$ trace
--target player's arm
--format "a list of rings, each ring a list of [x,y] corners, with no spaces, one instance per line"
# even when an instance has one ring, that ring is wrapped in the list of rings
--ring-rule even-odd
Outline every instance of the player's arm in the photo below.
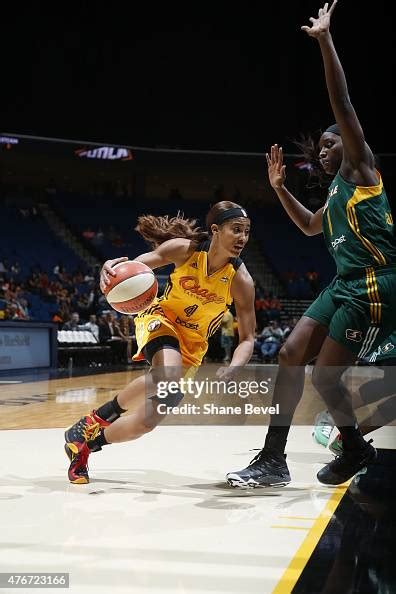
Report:
[[[164,242],[152,251],[143,254],[134,259],[145,264],[152,269],[155,269],[170,264],[181,265],[191,254],[194,248],[194,244],[191,240],[180,238],[176,238]],[[100,287],[103,293],[105,288],[110,282],[110,276],[116,276],[116,271],[113,267],[117,264],[128,260],[127,256],[106,261],[103,266],[100,275]]]
[[[286,174],[286,167],[283,163],[283,149],[276,144],[271,147],[271,153],[266,155],[269,180],[270,184],[275,191],[282,205],[291,219],[306,235],[312,236],[322,232],[322,221],[323,207],[314,213],[302,205],[289,191],[285,186]]]
[[[254,282],[243,263],[239,269],[232,282],[231,293],[234,300],[238,322],[239,343],[234,353],[229,367],[240,367],[248,363],[252,355],[254,347],[255,329],[256,322],[254,304],[255,297]]]
[[[190,239],[177,238],[166,241],[153,250],[137,257],[135,260],[141,262],[154,269],[170,264],[174,264],[179,266],[186,261],[191,254],[194,248],[194,244]]]
[[[310,17],[311,26],[304,26],[300,28],[318,40],[322,56],[328,93],[334,115],[340,130],[343,143],[344,159],[350,166],[364,173],[364,169],[374,170],[374,158],[364,138],[364,134],[356,113],[350,99],[345,74],[334,45],[330,31],[330,19],[338,0],[334,0],[329,10],[327,2],[319,11],[317,18]],[[372,179],[367,181],[371,183]]]

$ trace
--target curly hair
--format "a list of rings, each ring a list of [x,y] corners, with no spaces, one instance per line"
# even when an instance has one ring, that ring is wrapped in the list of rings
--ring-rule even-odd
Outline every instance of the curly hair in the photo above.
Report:
[[[183,213],[178,212],[176,216],[163,215],[165,216],[143,215],[138,218],[138,223],[135,229],[145,240],[150,246],[154,249],[166,241],[171,239],[180,238],[190,239],[199,243],[208,238],[208,233],[202,230],[198,225],[196,219],[189,219],[185,218]]]
[[[330,181],[330,177],[323,169],[320,163],[319,156],[319,139],[322,134],[320,130],[313,135],[310,134],[306,135],[302,134],[299,139],[294,140],[294,144],[301,150],[303,158],[309,166],[309,179],[307,184],[307,188],[313,188],[319,186],[321,187],[328,186]]]
[[[172,217],[168,215],[160,216],[148,215],[143,215],[138,218],[138,223],[135,229],[154,250],[157,247],[168,240],[178,238],[185,238],[199,243],[211,237],[211,227],[215,222],[219,214],[227,210],[235,208],[241,208],[240,205],[230,201],[224,200],[213,205],[208,212],[205,220],[207,231],[202,230],[196,219],[188,219],[184,217],[184,213],[179,211],[176,216]]]

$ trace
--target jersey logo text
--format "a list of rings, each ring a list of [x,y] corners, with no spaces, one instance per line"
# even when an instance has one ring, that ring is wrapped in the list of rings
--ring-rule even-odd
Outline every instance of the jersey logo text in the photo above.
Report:
[[[196,278],[192,276],[182,276],[179,281],[180,286],[188,293],[195,296],[202,301],[204,305],[208,303],[225,303],[225,299],[223,296],[219,296],[215,293],[211,292],[207,289],[201,288]]]
[[[331,242],[332,244],[333,249],[335,249],[342,243],[346,241],[345,235],[343,235]]]
[[[185,308],[184,311],[185,312],[187,317],[191,317],[195,312],[198,308],[198,305],[193,305]]]
[[[193,330],[198,330],[198,324],[196,323],[190,323],[186,321],[181,319],[177,316],[175,322],[185,328]]]
[[[361,342],[362,340],[362,331],[358,330],[351,329],[347,329],[346,332],[346,338],[355,342]]]

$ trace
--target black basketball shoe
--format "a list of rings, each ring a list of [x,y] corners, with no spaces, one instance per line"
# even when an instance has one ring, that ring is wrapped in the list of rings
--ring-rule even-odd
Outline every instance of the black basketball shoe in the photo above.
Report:
[[[245,469],[227,474],[226,478],[229,484],[234,487],[246,488],[278,486],[284,486],[289,483],[291,479],[286,462],[286,455],[272,449],[263,448],[251,461],[249,465]]]
[[[371,445],[372,439],[362,448],[350,450],[344,449],[340,455],[321,469],[317,474],[317,478],[322,484],[331,485],[338,485],[343,483],[353,477],[354,475],[376,459],[377,455],[376,449]]]

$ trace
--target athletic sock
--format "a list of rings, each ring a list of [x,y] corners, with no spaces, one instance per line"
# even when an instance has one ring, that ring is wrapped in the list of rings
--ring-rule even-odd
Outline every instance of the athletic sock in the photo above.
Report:
[[[93,452],[100,451],[104,445],[108,445],[109,443],[106,439],[104,433],[104,428],[101,428],[100,431],[95,439],[88,441],[87,444],[88,448]]]
[[[367,442],[365,441],[359,428],[357,424],[354,426],[348,426],[338,427],[342,438],[343,448],[348,451],[356,449],[361,449],[365,447]]]
[[[278,451],[280,453],[284,453],[285,449],[290,426],[270,426],[267,433],[265,441],[264,448]]]
[[[98,408],[95,412],[99,417],[108,422],[111,423],[118,419],[122,413],[126,412],[126,410],[122,409],[119,404],[117,398],[119,397],[117,396],[112,400],[107,402]]]

